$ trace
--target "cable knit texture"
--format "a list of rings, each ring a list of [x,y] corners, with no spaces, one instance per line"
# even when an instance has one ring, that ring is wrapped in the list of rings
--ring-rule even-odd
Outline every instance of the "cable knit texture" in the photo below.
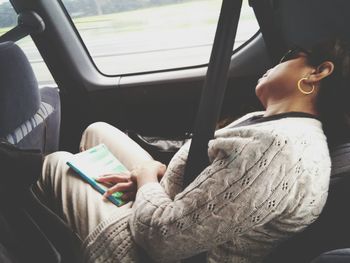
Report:
[[[147,262],[140,251],[145,251],[156,262],[176,262],[204,251],[208,252],[208,262],[260,262],[279,243],[293,234],[302,230],[318,217],[326,201],[330,175],[330,159],[326,139],[319,121],[312,118],[291,117],[244,126],[233,127],[238,123],[258,113],[247,115],[216,133],[215,138],[209,142],[208,152],[211,164],[186,188],[182,187],[184,168],[188,154],[189,144],[184,145],[173,158],[161,183],[148,183],[139,189],[132,209],[122,217],[112,217],[100,224],[84,243],[84,262]]]

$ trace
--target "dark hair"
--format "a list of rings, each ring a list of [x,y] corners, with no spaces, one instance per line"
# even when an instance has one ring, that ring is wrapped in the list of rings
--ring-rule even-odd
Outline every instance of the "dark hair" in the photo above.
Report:
[[[316,67],[326,61],[331,61],[334,65],[334,69],[333,73],[321,81],[317,101],[317,108],[330,149],[331,148],[350,139],[350,123],[349,115],[350,109],[349,105],[350,93],[350,41],[338,38],[335,38],[316,45],[311,48],[308,57],[308,63]]]

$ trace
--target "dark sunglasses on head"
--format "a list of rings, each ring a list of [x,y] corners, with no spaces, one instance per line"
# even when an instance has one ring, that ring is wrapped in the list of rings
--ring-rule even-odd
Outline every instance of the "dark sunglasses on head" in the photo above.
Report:
[[[301,56],[301,53],[306,54],[304,55],[309,56],[311,53],[308,51],[300,47],[295,47],[287,51],[281,59],[279,63],[281,63],[285,62],[289,60],[295,59]]]

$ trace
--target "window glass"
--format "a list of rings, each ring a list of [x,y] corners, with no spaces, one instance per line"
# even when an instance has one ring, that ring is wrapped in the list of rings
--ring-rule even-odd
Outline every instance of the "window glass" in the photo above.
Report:
[[[62,0],[91,55],[97,67],[102,73],[110,75],[133,73],[178,68],[205,64],[209,62],[210,54],[221,7],[222,0],[96,0]],[[244,0],[240,24],[238,29],[235,47],[239,46],[252,36],[259,29],[254,14],[248,4],[248,0]]]
[[[56,86],[52,76],[47,67],[36,47],[30,36],[28,36],[15,43],[24,51],[24,52],[28,58],[31,64],[37,79],[40,87],[47,86]],[[9,1],[10,0],[0,0],[0,35],[5,33],[14,27],[17,23],[17,15]]]

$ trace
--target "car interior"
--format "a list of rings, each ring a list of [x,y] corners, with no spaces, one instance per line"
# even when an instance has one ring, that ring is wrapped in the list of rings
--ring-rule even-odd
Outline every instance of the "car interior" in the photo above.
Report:
[[[168,163],[177,150],[189,139],[195,138],[200,105],[203,99],[203,87],[208,85],[213,66],[224,46],[215,44],[229,41],[221,37],[218,29],[210,61],[204,64],[167,69],[120,74],[105,74],[98,68],[63,1],[59,0],[9,0],[18,17],[17,25],[8,28],[0,37],[0,137],[7,142],[23,150],[36,149],[45,155],[57,151],[79,152],[79,143],[82,132],[89,124],[99,121],[106,122],[121,129],[150,153],[155,159]],[[277,63],[284,52],[295,43],[306,48],[335,31],[350,35],[347,18],[350,4],[343,0],[249,0],[243,0],[255,15],[260,29],[237,48],[230,47],[225,78],[222,83],[221,100],[217,105],[218,111],[215,128],[223,126],[248,112],[264,110],[255,95],[255,86],[259,78],[268,68]],[[315,262],[350,262],[350,251],[350,212],[346,204],[350,197],[350,140],[345,140],[339,144],[331,146],[332,172],[328,199],[320,218],[305,230],[280,245],[262,262]],[[31,188],[24,190],[21,204],[13,206],[9,200],[0,202],[0,262],[78,262],[77,248],[79,240],[64,222],[35,197]],[[30,61],[16,42],[24,37],[32,39],[55,81],[54,87],[40,87]],[[233,19],[229,26],[234,25],[233,42],[239,20],[239,12],[225,12],[223,7],[217,29],[228,26],[223,14]],[[197,257],[185,262],[204,262]],[[3,176],[11,176],[11,171],[2,171]],[[215,66],[224,72],[222,63]],[[235,1],[237,7],[243,2]],[[205,106],[209,112],[214,110]],[[224,5],[227,1],[218,1]]]

